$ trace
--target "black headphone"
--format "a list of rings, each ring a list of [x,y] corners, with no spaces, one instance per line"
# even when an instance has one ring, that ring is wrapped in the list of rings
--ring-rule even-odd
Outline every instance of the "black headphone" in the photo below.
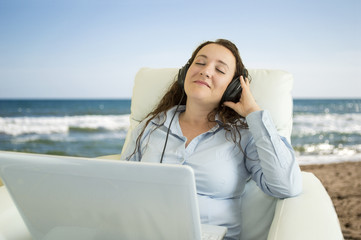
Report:
[[[241,96],[242,90],[239,77],[236,77],[230,82],[225,91],[221,99],[220,104],[221,104],[226,101],[231,101],[236,103],[239,102]],[[178,83],[182,90],[184,91],[184,83],[187,72],[190,66],[190,62],[186,62],[188,63],[180,69],[178,73]],[[242,75],[244,79],[249,77],[248,71],[245,67],[243,71],[242,70]]]

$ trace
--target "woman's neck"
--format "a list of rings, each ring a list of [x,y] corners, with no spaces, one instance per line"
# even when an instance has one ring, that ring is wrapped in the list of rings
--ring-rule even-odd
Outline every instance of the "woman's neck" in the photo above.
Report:
[[[191,104],[188,102],[187,102],[185,111],[183,114],[183,120],[188,122],[189,123],[200,124],[204,124],[209,122],[208,117],[209,114],[213,109],[200,106],[199,104]]]
[[[187,124],[191,126],[197,126],[202,128],[206,127],[210,127],[210,128],[214,126],[214,119],[209,119],[209,113],[214,110],[212,109],[214,108],[204,107],[198,104],[191,104],[187,101],[185,112],[182,113],[180,117],[182,122]]]
[[[198,105],[194,105],[190,104],[187,103],[185,112],[181,113],[179,117],[179,123],[183,134],[187,139],[186,144],[185,144],[187,148],[188,145],[193,139],[201,134],[206,132],[213,128],[216,124],[213,120],[215,119],[208,119],[208,116],[212,109],[203,108]]]

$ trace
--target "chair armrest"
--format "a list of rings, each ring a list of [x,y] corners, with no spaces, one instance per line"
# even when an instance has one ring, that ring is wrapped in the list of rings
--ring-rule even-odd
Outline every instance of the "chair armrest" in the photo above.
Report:
[[[275,214],[268,236],[268,240],[285,240],[291,239],[295,240],[300,239],[304,240],[323,239],[331,240],[336,239],[343,239],[343,236],[337,215],[331,199],[323,186],[319,180],[314,174],[306,172],[302,172],[303,178],[303,193],[296,197],[279,200],[276,205]]]

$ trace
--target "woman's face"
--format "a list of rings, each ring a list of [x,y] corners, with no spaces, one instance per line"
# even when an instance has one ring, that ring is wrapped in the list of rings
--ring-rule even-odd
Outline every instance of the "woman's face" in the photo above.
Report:
[[[231,51],[221,45],[215,44],[208,44],[201,49],[197,54],[193,62],[188,69],[185,80],[185,92],[186,92],[188,101],[193,100],[211,105],[215,108],[219,103],[224,92],[234,76],[236,60]]]

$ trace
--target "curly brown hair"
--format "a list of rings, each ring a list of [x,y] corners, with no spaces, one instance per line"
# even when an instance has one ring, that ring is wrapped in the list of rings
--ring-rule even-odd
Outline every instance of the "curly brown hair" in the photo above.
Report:
[[[170,86],[168,90],[158,104],[145,118],[147,121],[143,129],[137,139],[135,148],[133,153],[128,158],[135,154],[136,151],[140,145],[140,141],[146,127],[147,127],[151,120],[158,116],[160,114],[164,113],[173,107],[179,105],[186,105],[187,97],[184,91],[183,87],[178,84],[178,76],[176,76],[173,83]],[[245,118],[241,116],[232,109],[227,107],[221,103],[214,109],[208,115],[208,122],[214,122],[215,116],[218,115],[218,118],[223,124],[224,129],[229,133],[231,133],[231,137],[234,142],[240,147],[241,135],[240,130],[248,128]],[[193,53],[187,64],[192,64],[198,53],[203,47],[209,44],[217,44],[222,46],[226,48],[231,51],[234,56],[236,60],[236,69],[233,78],[241,75],[241,73],[247,72],[243,63],[240,56],[238,49],[235,44],[228,40],[224,39],[219,39],[215,41],[207,41],[198,46]]]

